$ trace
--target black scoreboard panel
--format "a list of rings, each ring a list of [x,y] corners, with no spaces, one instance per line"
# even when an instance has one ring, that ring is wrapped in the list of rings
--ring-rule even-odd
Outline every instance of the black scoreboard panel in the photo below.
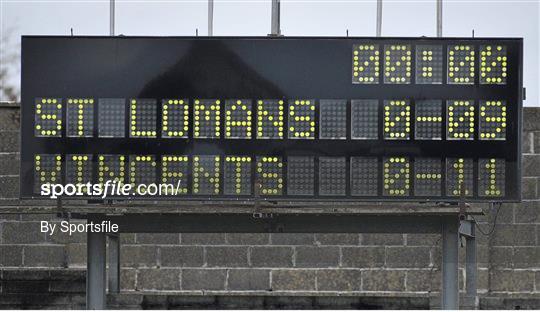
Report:
[[[45,183],[104,183],[108,180],[129,184],[171,183],[179,186],[176,194],[162,194],[161,199],[246,200],[389,201],[457,201],[464,197],[469,201],[520,201],[521,175],[522,39],[500,38],[237,38],[159,37],[22,37],[22,91],[21,198],[39,198],[41,185]],[[135,192],[132,197],[145,197]]]

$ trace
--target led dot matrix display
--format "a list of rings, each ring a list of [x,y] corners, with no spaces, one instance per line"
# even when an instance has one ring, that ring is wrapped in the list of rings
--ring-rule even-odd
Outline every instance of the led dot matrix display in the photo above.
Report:
[[[379,174],[378,163],[378,159],[375,157],[351,157],[351,195],[356,196],[378,196],[378,178]]]
[[[441,196],[442,190],[442,164],[440,159],[436,158],[415,158],[414,163],[415,174],[414,181],[414,192],[416,196]]]
[[[255,187],[260,189],[258,194],[263,195],[281,195],[283,191],[283,163],[281,157],[257,157],[257,183],[260,187]]]
[[[282,139],[284,136],[284,104],[283,100],[257,100],[257,138],[264,139]]]
[[[156,132],[157,122],[157,101],[152,99],[130,99],[130,137],[148,137],[152,138],[156,137],[157,131]]]
[[[199,194],[205,195],[220,194],[220,156],[214,155],[202,155],[198,156],[193,156],[193,194]]]
[[[416,120],[415,127],[415,139],[420,140],[438,140],[442,139],[442,122],[443,118],[442,100],[418,100],[415,104],[415,116]]]
[[[189,101],[186,99],[167,99],[162,101],[162,137],[169,138],[187,138],[189,129]]]
[[[446,175],[446,190],[447,196],[472,196],[473,192],[473,159],[467,158],[448,158],[446,164],[447,162]]]
[[[347,100],[320,100],[320,130],[319,139],[346,139],[347,135]]]
[[[34,156],[34,193],[39,194],[41,190],[41,186],[48,183],[62,183],[62,156],[57,154],[40,154]]]
[[[251,195],[252,193],[251,164],[252,158],[247,156],[226,156],[224,164],[224,193],[227,195]]]
[[[338,196],[342,196],[346,194],[347,177],[346,176],[346,157],[319,157],[319,195],[329,196],[331,195]]]
[[[384,139],[409,139],[411,130],[411,109],[409,100],[384,100]]]
[[[221,101],[213,99],[208,100],[202,99],[196,99],[194,102],[194,126],[193,133],[195,138],[220,138],[221,120],[220,108],[221,106]]]
[[[289,130],[289,139],[315,139],[315,129],[316,125],[315,118],[315,100],[290,100],[289,103],[289,124],[288,122]]]
[[[88,98],[69,98],[67,101],[67,136],[72,137],[92,137],[94,128],[94,99]]]
[[[421,84],[441,84],[443,79],[443,51],[442,46],[438,45],[416,45],[416,83]]]
[[[110,98],[108,99],[99,99],[98,106],[98,131],[99,137],[106,137],[123,138],[125,135],[125,99],[114,99]]]
[[[474,132],[475,112],[474,101],[470,100],[451,100],[447,102],[447,139],[452,140],[474,140]]]
[[[380,57],[379,46],[377,45],[353,45],[353,58],[352,62],[353,66],[352,78],[352,82],[358,84],[379,84],[380,69],[380,65],[379,61]]]
[[[171,184],[173,185],[173,189],[181,194],[188,194],[190,168],[188,156],[165,155],[167,156],[162,156],[161,177],[161,182]]]
[[[125,183],[126,171],[126,156],[122,155],[98,155],[98,181],[101,185],[107,181],[117,182],[121,184]]]
[[[34,132],[35,136],[40,137],[60,137],[62,129],[62,100],[58,98],[37,98],[35,101],[35,125]]]
[[[387,196],[408,196],[410,187],[410,168],[409,159],[404,157],[390,157],[384,159],[383,164],[383,176],[384,180],[383,187],[383,194]]]
[[[478,163],[479,181],[479,196],[501,197],[505,195],[505,190],[506,168],[504,159],[498,159],[492,158],[490,159],[479,159]]]
[[[315,177],[314,162],[314,157],[308,156],[290,156],[287,159],[288,168],[287,166],[287,194],[292,195],[314,195],[314,181]]]
[[[474,84],[475,72],[475,55],[474,46],[468,45],[448,45],[448,84]]]
[[[71,183],[76,185],[80,185],[85,184],[92,181],[92,155],[88,155],[66,155],[66,183]],[[83,190],[87,190],[84,187]]]
[[[508,69],[507,64],[507,55],[506,46],[498,45],[480,45],[480,84],[506,84],[507,72]]]
[[[378,113],[379,107],[378,100],[351,100],[351,112],[352,116],[351,127],[351,135],[353,139],[378,139],[378,127],[379,121]]]
[[[156,163],[155,156],[151,155],[140,156],[138,155],[130,155],[130,167],[129,180],[131,184],[135,189],[137,191],[138,186],[141,185],[140,191],[143,192],[146,190],[145,187],[152,183],[155,183],[156,179]]]
[[[251,100],[241,99],[235,100],[225,100],[225,137],[228,138],[251,139],[252,135],[251,131],[252,127],[252,107]]]
[[[479,132],[479,136],[480,140],[506,140],[507,114],[506,101],[491,101],[481,100],[480,103]]]
[[[412,54],[410,45],[385,45],[384,64],[384,83],[397,84],[405,84],[410,83],[411,79],[411,64]]]

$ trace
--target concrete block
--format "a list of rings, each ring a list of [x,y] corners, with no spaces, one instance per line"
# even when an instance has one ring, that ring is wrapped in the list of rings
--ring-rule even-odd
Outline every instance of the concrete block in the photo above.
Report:
[[[533,148],[533,152],[536,154],[540,154],[540,131],[538,131],[533,133],[533,144],[532,142]]]
[[[68,266],[71,267],[85,267],[87,263],[87,248],[86,244],[67,244],[66,246],[67,258]]]
[[[427,268],[430,264],[430,247],[387,247],[386,252],[386,266],[393,268]]]
[[[405,281],[406,271],[382,270],[371,270],[362,272],[362,283],[364,291],[405,291]]]
[[[168,267],[199,267],[204,265],[204,252],[203,247],[199,246],[165,246],[160,248],[161,254],[161,266]]]
[[[491,290],[494,291],[517,292],[531,292],[534,290],[534,286],[535,272],[533,271],[500,270],[493,270],[490,272],[491,278]]]
[[[406,234],[406,244],[409,246],[427,246],[431,247],[437,244],[441,245],[440,234]]]
[[[226,269],[183,269],[182,272],[182,290],[197,290],[201,291],[206,290],[225,290],[225,287],[227,271]]]
[[[523,163],[522,161],[523,169],[523,176],[526,177],[539,177],[540,175],[540,155],[536,154],[526,154],[524,155],[523,156]]]
[[[366,233],[361,235],[361,245],[365,245],[368,246],[373,245],[384,246],[399,245],[403,245],[403,234],[386,234],[378,233],[368,234]]]
[[[42,243],[46,242],[45,233],[41,233],[40,228],[40,224],[37,222],[4,222],[2,226],[2,238],[4,244],[29,244]]]
[[[522,134],[522,153],[525,154],[529,154],[534,153],[534,137],[533,132],[529,131],[524,131]]]
[[[13,198],[14,199],[19,197],[19,177],[17,176],[0,176],[0,198],[9,199],[9,198]]]
[[[535,232],[535,225],[530,224],[521,224],[511,225],[501,224],[496,226],[496,228],[493,234],[493,242],[492,242],[494,246],[536,246],[536,239],[530,234]]]
[[[315,235],[310,233],[272,233],[270,237],[271,244],[276,245],[313,245],[314,241]]]
[[[17,107],[2,107],[0,110],[0,131],[19,131],[20,127],[20,109]]]
[[[496,247],[494,246],[489,249],[489,255],[490,263],[492,267],[501,269],[502,268],[513,268],[513,247]]]
[[[384,265],[385,261],[385,247],[342,247],[342,266],[345,267],[359,268],[360,267],[380,267]]]
[[[274,246],[272,247],[250,247],[250,264],[255,267],[293,267],[293,248],[289,247],[280,247]]]
[[[143,291],[158,290],[180,290],[180,269],[166,269],[163,268],[159,269],[142,269],[138,270],[137,279],[137,290]]]
[[[441,272],[434,268],[433,269],[419,270],[412,270],[406,272],[406,291],[422,291],[433,292],[440,291],[441,287]]]
[[[84,294],[86,290],[86,285],[85,281],[76,282],[70,281],[51,281],[49,284],[49,293],[63,293],[61,294],[70,293],[80,293]]]
[[[336,234],[330,233],[332,234],[315,234],[315,243],[319,245],[359,245],[359,234]]]
[[[136,242],[136,234],[134,233],[123,233],[121,234],[120,235],[120,242],[122,245],[125,244],[135,244]]]
[[[0,154],[0,176],[5,175],[19,175],[20,163],[19,153],[11,153],[9,154]]]
[[[24,247],[24,267],[67,267],[67,258],[64,246],[58,245],[28,245]]]
[[[248,247],[228,247],[206,247],[206,263],[208,267],[248,267]]]
[[[17,267],[22,265],[22,246],[12,245],[0,245],[0,267]]]
[[[295,265],[296,267],[317,268],[338,267],[340,259],[340,252],[339,247],[327,247],[305,246],[301,246],[296,248],[296,257]]]
[[[262,269],[230,269],[228,273],[228,283],[227,281],[228,288],[226,289],[235,291],[242,290],[247,291],[266,290],[270,290],[270,271]]]
[[[536,107],[524,107],[523,110],[523,130],[526,131],[539,131],[540,129],[540,110]]]
[[[60,244],[71,243],[85,243],[87,234],[86,233],[76,232],[71,235],[69,233],[61,232],[59,228],[60,228],[60,222],[52,222],[52,224],[56,225],[56,229],[57,229],[53,235],[49,235],[49,233],[45,233],[45,236],[48,242]],[[70,223],[77,224],[85,224],[86,222],[71,220]]]
[[[20,150],[20,144],[19,131],[0,131],[0,152],[19,152]]]
[[[49,280],[50,276],[50,271],[47,269],[22,269],[18,268],[16,269],[6,269],[2,271],[1,280],[6,281],[32,281]]]
[[[137,275],[137,270],[135,269],[121,269],[120,274],[120,289],[123,290],[130,290],[132,291],[136,289]]]
[[[538,198],[538,179],[535,177],[523,177],[522,180],[522,199],[527,200],[534,200]]]
[[[514,252],[513,263],[515,268],[538,268],[540,265],[540,247],[515,247]]]
[[[136,243],[139,244],[164,245],[175,244],[179,244],[179,233],[136,233]]]
[[[295,269],[293,270],[274,270],[271,272],[272,276],[272,291],[312,291],[316,290],[316,270],[305,270]]]
[[[221,245],[226,244],[225,235],[224,233],[181,233],[181,244],[186,245]]]
[[[227,244],[234,245],[269,245],[270,234],[264,233],[227,233],[226,238]]]
[[[121,247],[121,263],[122,267],[155,267],[157,264],[157,246],[146,246],[130,245],[126,245]]]
[[[322,269],[317,271],[317,289],[320,291],[361,291],[361,271],[352,269]]]
[[[525,201],[515,205],[514,211],[515,217],[515,223],[540,223],[540,201]]]

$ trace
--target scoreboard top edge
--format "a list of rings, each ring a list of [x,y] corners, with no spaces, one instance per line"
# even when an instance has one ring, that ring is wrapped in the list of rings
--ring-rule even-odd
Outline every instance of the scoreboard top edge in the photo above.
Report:
[[[331,36],[286,36],[281,37],[273,36],[214,36],[210,37],[200,36],[82,36],[50,35],[22,35],[21,39],[45,39],[49,38],[53,39],[112,39],[119,40],[142,39],[150,39],[154,40],[173,39],[200,40],[200,41],[213,40],[372,40],[376,41],[397,40],[421,40],[438,41],[460,40],[467,41],[484,41],[489,40],[506,41],[523,42],[523,37],[423,37],[353,37]]]

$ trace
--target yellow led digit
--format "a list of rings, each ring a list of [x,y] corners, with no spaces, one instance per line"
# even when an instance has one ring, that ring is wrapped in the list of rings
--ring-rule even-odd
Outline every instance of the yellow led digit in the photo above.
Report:
[[[383,195],[388,196],[408,196],[410,187],[410,166],[409,159],[404,157],[390,157],[384,159],[383,166],[383,174],[384,182]]]
[[[352,83],[359,84],[376,84],[379,82],[380,68],[379,60],[380,58],[378,45],[360,45],[356,44],[358,45],[353,45],[352,68]]]
[[[193,194],[206,195],[215,195],[220,193],[220,156],[204,155],[199,156],[193,156]]]
[[[252,194],[251,189],[251,157],[245,156],[226,156],[224,164],[224,177],[225,181],[224,186],[224,195],[248,195]]]
[[[34,191],[36,194],[40,194],[42,185],[51,183],[53,184],[62,182],[62,156],[55,154],[40,154],[34,156]]]
[[[442,58],[443,54],[442,46],[438,45],[416,45],[416,83],[421,84],[441,84],[443,76],[442,62]]]
[[[179,195],[188,193],[188,177],[190,169],[188,160],[188,156],[162,156],[162,163],[161,182],[168,185],[166,189],[167,194]]]
[[[66,182],[71,183],[79,187],[85,194],[88,190],[85,184],[92,182],[92,155],[67,155],[66,160]]]
[[[498,45],[484,45],[480,47],[480,84],[506,84],[508,66],[506,46]]]
[[[162,101],[162,137],[167,138],[188,138],[189,122],[189,101],[186,99],[167,99]]]
[[[391,84],[406,84],[410,83],[411,77],[411,45],[385,45],[384,66],[384,83]]]
[[[480,140],[505,140],[506,138],[507,115],[506,106],[506,101],[496,100],[482,100],[480,103],[479,132],[479,136]]]
[[[414,161],[415,174],[414,185],[414,190],[415,196],[441,196],[442,167],[441,159],[437,158],[415,158]]]
[[[466,158],[447,158],[446,183],[446,196],[472,196],[473,184],[473,160]]]
[[[37,98],[35,101],[35,127],[34,132],[35,136],[42,137],[60,137],[62,128],[62,100],[58,98]]]
[[[130,99],[130,137],[138,137],[155,138],[157,134],[156,128],[157,126],[157,113],[156,108],[157,104],[156,100],[150,99]]]
[[[284,104],[283,100],[257,100],[257,139],[282,139],[284,136]]]
[[[126,162],[126,157],[122,155],[98,155],[98,182],[102,185],[108,181],[114,182],[122,185],[125,181],[126,172],[125,168]]]
[[[384,139],[397,139],[406,140],[410,138],[411,124],[410,119],[411,113],[411,109],[409,100],[384,100]]]
[[[474,46],[470,45],[449,45],[448,50],[448,84],[474,84],[475,72],[475,55]]]
[[[315,139],[315,100],[289,100],[289,106],[288,127],[289,125],[288,137],[291,139]]]
[[[474,140],[474,135],[475,109],[473,100],[449,100],[447,103],[447,139],[452,140]]]
[[[129,180],[131,184],[135,191],[139,192],[139,195],[148,195],[143,193],[147,191],[147,187],[151,184],[156,182],[156,165],[155,156],[151,155],[130,155],[130,167]]]
[[[94,99],[90,98],[69,98],[67,101],[67,136],[72,137],[92,137],[94,128],[93,124],[94,114]]]
[[[283,187],[283,165],[282,161],[280,157],[257,157],[257,177],[256,188],[255,192],[261,195],[281,195]]]
[[[479,159],[478,165],[479,177],[479,196],[496,197],[500,197],[505,195],[505,160],[503,159],[489,158],[491,159]]]
[[[220,113],[221,101],[213,99],[196,99],[194,102],[194,125],[193,134],[195,138],[220,138],[221,122],[221,117]]]
[[[225,138],[250,139],[252,135],[251,131],[252,127],[252,121],[251,100],[245,100],[238,99],[234,100],[225,100]]]

